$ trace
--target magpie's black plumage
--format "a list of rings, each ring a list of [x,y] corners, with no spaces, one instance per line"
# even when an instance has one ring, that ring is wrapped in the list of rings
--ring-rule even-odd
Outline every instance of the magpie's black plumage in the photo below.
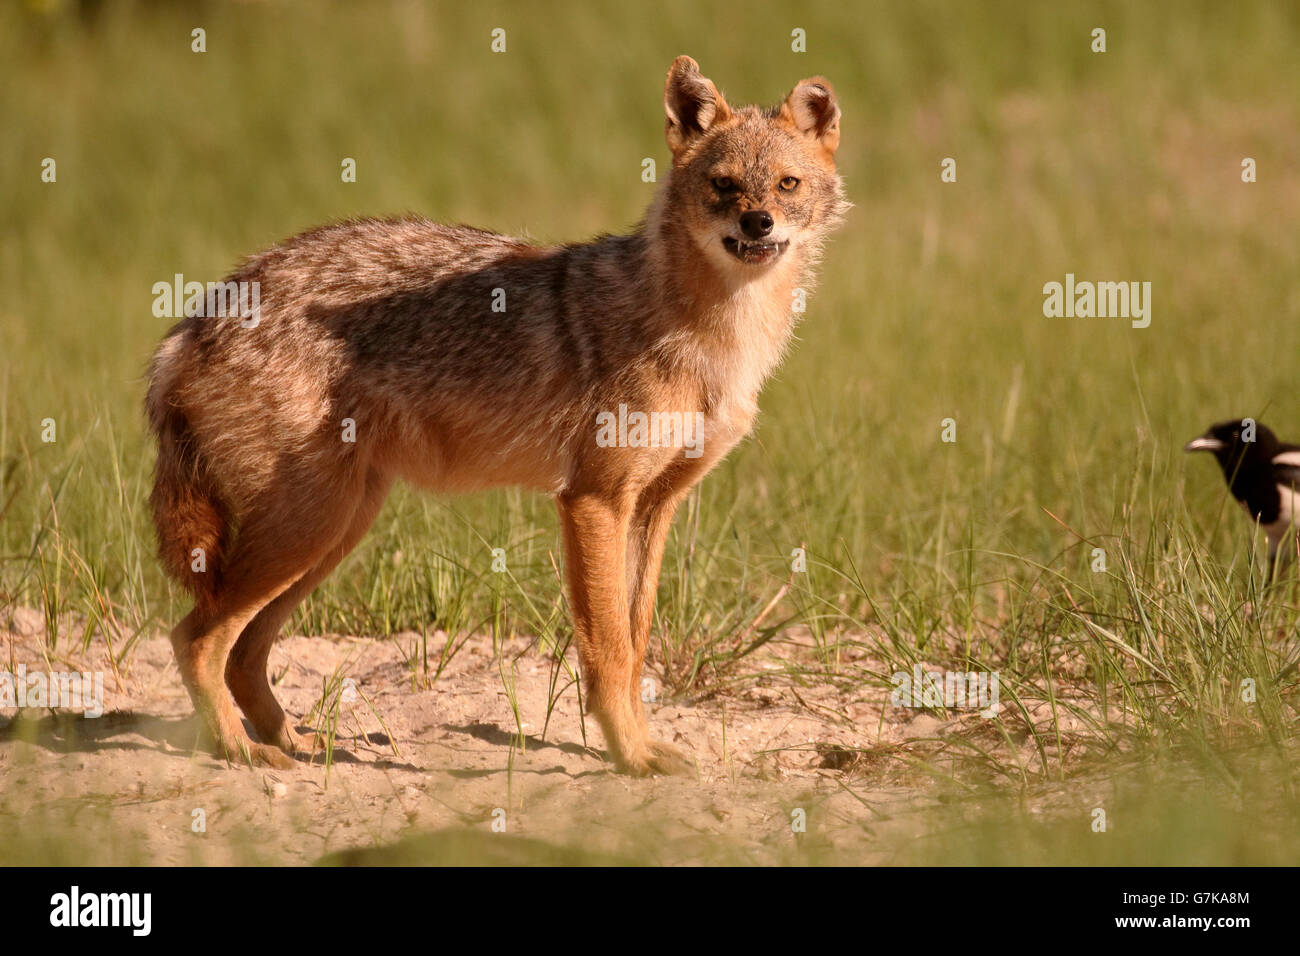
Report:
[[[1269,577],[1271,581],[1280,545],[1293,532],[1300,517],[1300,446],[1279,441],[1270,428],[1254,422],[1253,441],[1249,441],[1251,419],[1237,419],[1214,424],[1201,436],[1185,445],[1184,451],[1209,451],[1217,459],[1233,495],[1244,507],[1253,523],[1257,521],[1268,537]]]

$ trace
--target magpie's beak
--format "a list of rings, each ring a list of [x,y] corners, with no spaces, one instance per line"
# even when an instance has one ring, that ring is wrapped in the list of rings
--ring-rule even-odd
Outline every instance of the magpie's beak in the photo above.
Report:
[[[1188,452],[1201,451],[1218,452],[1227,448],[1226,444],[1222,441],[1216,438],[1203,436],[1192,440],[1185,445],[1183,451]]]

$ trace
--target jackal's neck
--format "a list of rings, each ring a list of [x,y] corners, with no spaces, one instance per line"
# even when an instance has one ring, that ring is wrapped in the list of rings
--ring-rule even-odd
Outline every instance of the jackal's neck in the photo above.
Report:
[[[809,284],[811,263],[805,262],[803,249],[792,248],[778,262],[766,267],[721,268],[700,250],[685,225],[677,220],[661,193],[638,229],[640,253],[639,272],[655,303],[650,321],[656,325],[661,348],[699,375],[713,392],[726,392],[748,403],[779,362],[790,340],[797,315],[794,309],[797,291]]]

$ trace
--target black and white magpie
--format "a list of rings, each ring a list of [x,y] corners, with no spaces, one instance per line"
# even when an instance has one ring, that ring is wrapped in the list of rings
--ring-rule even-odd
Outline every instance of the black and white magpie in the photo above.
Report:
[[[1201,436],[1187,443],[1183,451],[1207,451],[1214,454],[1224,474],[1234,498],[1241,502],[1252,522],[1258,522],[1268,538],[1268,580],[1272,580],[1280,546],[1300,520],[1300,446],[1281,442],[1270,429],[1248,418],[1221,422],[1212,426]]]

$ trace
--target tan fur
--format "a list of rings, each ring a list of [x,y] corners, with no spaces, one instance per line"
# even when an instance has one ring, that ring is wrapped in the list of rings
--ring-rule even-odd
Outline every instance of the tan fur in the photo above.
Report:
[[[546,249],[496,234],[415,219],[351,221],[310,231],[249,259],[227,281],[260,283],[260,321],[190,316],[174,326],[154,356],[146,408],[160,447],[152,502],[164,566],[196,595],[196,605],[171,635],[183,679],[221,752],[283,767],[301,745],[266,681],[266,655],[292,610],[360,540],[397,477],[445,493],[517,484],[554,495],[562,522],[568,583],[589,711],[598,718],[618,767],[633,774],[689,771],[690,761],[648,734],[638,691],[664,544],[677,503],[752,428],[760,389],[790,342],[795,289],[808,289],[823,240],[847,208],[833,160],[840,111],[825,80],[803,80],[778,109],[731,108],[689,57],[679,57],[669,73],[664,96],[673,166],[643,223],[633,234]],[[682,448],[604,447],[597,443],[597,415],[623,404],[632,410],[704,413],[703,454],[689,458]],[[768,210],[783,251],[777,258],[742,261],[723,242],[739,238],[738,216],[749,210]],[[236,701],[264,743],[249,741],[234,709]],[[193,549],[206,550],[206,571],[191,572]],[[342,441],[344,419],[355,421],[355,443]],[[491,311],[497,289],[504,290],[506,312]]]

